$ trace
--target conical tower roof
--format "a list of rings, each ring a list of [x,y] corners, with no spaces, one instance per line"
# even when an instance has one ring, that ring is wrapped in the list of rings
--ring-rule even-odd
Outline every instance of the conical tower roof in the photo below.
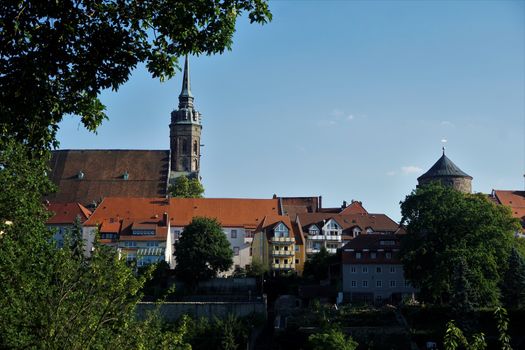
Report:
[[[443,154],[435,164],[425,173],[418,178],[418,180],[430,178],[443,177],[459,177],[468,178],[472,180],[472,177],[464,172],[448,158],[445,153],[443,149]]]

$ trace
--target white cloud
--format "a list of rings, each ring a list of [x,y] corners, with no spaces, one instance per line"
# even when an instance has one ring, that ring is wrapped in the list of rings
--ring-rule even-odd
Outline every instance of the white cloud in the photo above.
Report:
[[[398,173],[397,172],[392,170],[393,171],[390,171],[386,172],[386,175],[389,176],[394,176]]]
[[[410,174],[419,173],[423,171],[420,167],[412,165],[408,165],[410,166],[403,166],[401,167],[401,171],[405,174]]]
[[[441,124],[442,126],[451,127],[455,127],[455,126],[452,122],[448,121],[442,121]]]
[[[449,141],[445,138],[442,138],[441,141],[442,143],[446,143]]]

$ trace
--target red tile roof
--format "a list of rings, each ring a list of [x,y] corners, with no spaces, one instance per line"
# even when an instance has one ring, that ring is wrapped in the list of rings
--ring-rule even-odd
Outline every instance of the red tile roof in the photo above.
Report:
[[[523,226],[525,231],[525,191],[499,190],[493,190],[492,197],[496,199],[499,204],[507,206],[511,208],[513,216],[521,220]]]
[[[357,226],[363,230],[369,227],[378,232],[394,232],[398,230],[399,226],[397,223],[384,214],[350,214],[346,215],[342,214],[324,213],[309,213],[305,214],[299,214],[298,217],[303,228],[306,228],[315,223],[321,229],[323,222],[333,219],[341,225],[343,229],[343,231],[351,228]]]
[[[164,199],[108,197],[103,200],[85,225],[94,226],[110,219],[161,218],[164,212],[169,213],[171,227],[180,227],[188,225],[193,217],[200,216],[217,218],[224,227],[235,227],[256,228],[265,216],[277,216],[278,212],[278,199],[238,199],[204,198],[187,199],[179,198]]]
[[[403,235],[393,234],[361,234],[343,246],[342,251],[342,262],[348,264],[401,264],[397,256],[400,246],[400,237]],[[356,252],[361,252],[361,259],[356,258]],[[385,253],[387,252],[391,253],[391,258],[387,259]],[[376,252],[376,258],[371,257],[371,252]],[[393,245],[382,244],[386,242],[393,242]]]
[[[347,214],[368,214],[367,210],[362,206],[362,202],[358,201],[352,201],[350,205],[343,209],[340,214],[346,215]]]
[[[79,203],[58,203],[55,202],[46,204],[46,208],[51,212],[55,214],[48,219],[46,223],[51,225],[66,224],[73,224],[77,216],[80,217],[80,221],[83,223],[88,219],[92,212],[90,211]]]
[[[47,197],[50,201],[61,202],[78,202],[85,205],[89,205],[93,202],[109,196],[132,197],[160,197],[166,195],[169,170],[169,151],[159,150],[60,150],[53,151],[50,163],[51,171],[50,176],[52,180],[58,187],[58,192]],[[126,171],[130,175],[126,181],[123,176]],[[84,174],[83,179],[79,179],[78,175],[80,171]]]

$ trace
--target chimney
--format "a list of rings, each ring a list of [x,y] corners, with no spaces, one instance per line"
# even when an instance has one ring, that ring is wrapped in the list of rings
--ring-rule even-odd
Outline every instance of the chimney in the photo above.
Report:
[[[318,209],[321,209],[322,207],[322,196],[317,197],[319,198],[318,201],[319,204],[317,205],[319,206]]]
[[[168,226],[169,219],[168,214],[169,213],[165,212],[163,214],[163,222],[164,226]]]
[[[347,206],[347,201],[345,200],[343,200],[342,209],[345,209]]]

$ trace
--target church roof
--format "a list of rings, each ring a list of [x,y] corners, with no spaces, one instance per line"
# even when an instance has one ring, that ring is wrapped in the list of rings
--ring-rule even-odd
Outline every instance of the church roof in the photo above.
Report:
[[[447,157],[443,151],[443,154],[435,164],[425,173],[418,178],[418,180],[422,179],[438,177],[463,177],[467,178],[472,179],[472,177],[464,172]]]
[[[51,170],[50,178],[58,187],[57,192],[48,196],[47,199],[53,202],[76,202],[86,205],[110,196],[129,197],[161,197],[166,196],[169,172],[169,150],[59,150],[53,151],[50,166]]]

